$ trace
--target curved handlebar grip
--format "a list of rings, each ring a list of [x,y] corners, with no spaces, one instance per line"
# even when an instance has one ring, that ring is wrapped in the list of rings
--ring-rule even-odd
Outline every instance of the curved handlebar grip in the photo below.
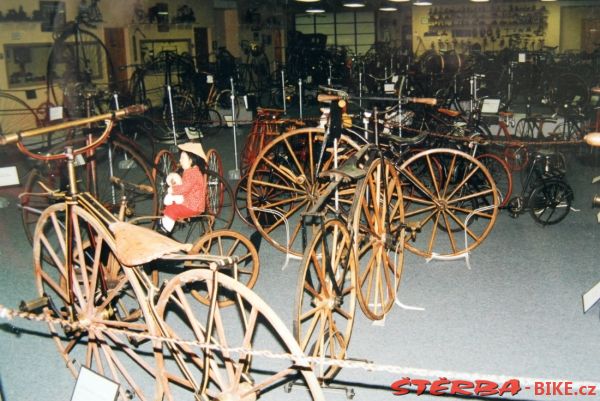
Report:
[[[317,97],[318,102],[324,103],[328,103],[332,101],[342,100],[344,98],[341,96],[337,95],[323,94],[319,94]]]
[[[594,133],[589,133],[583,137],[584,141],[589,145],[593,147],[600,147],[600,132],[592,132]]]
[[[407,101],[411,103],[427,104],[428,105],[435,106],[437,103],[437,99],[435,98],[427,98],[409,97],[411,98],[407,98]]]
[[[142,114],[148,110],[148,106],[141,104],[138,104],[134,105],[128,106],[115,112],[115,117],[118,118],[128,115],[137,115]]]
[[[123,187],[127,187],[139,191],[137,192],[142,192],[150,194],[154,194],[154,189],[152,186],[141,184],[135,184],[125,181],[119,177],[111,176],[110,179],[111,183]]]
[[[69,129],[87,125],[93,123],[106,120],[118,119],[128,115],[142,114],[147,110],[147,106],[143,105],[132,105],[113,112],[61,123],[53,125],[0,136],[0,145],[12,144],[20,141],[21,139],[33,137],[61,130]]]

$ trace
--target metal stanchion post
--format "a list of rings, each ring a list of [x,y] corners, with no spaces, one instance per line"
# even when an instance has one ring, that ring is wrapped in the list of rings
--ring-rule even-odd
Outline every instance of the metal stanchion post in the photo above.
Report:
[[[230,80],[231,88],[231,96],[230,94],[232,116],[233,134],[234,155],[235,161],[235,169],[228,172],[229,179],[236,180],[240,180],[240,172],[238,163],[237,140],[237,124],[235,102],[235,87],[233,78],[231,76]]]
[[[298,81],[299,93],[299,117],[301,121],[303,118],[303,91],[302,80],[300,77]]]
[[[363,75],[361,70],[359,73],[359,107],[363,108],[362,107],[362,99]]]
[[[284,114],[287,115],[286,95],[285,92],[285,72],[282,68],[281,73],[281,80],[282,98]]]
[[[175,117],[174,113],[173,102],[171,86],[169,83],[167,86],[167,90],[169,106],[171,120],[174,146],[177,146],[177,136],[175,122]]]

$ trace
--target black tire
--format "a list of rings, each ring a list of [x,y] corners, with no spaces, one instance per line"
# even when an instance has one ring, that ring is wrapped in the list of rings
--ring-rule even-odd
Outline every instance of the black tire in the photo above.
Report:
[[[185,136],[185,128],[195,127],[197,119],[196,112],[197,107],[192,96],[185,94],[177,94],[172,97],[173,112],[172,112],[168,100],[164,106],[162,114],[163,123],[167,131],[169,131],[173,138],[173,121],[175,126],[175,132],[178,137]]]
[[[112,140],[96,149],[95,158],[97,165],[96,171],[98,187],[96,191],[92,191],[103,205],[115,214],[118,210],[120,205],[119,191],[110,184],[110,175],[116,176],[122,180],[134,184],[155,187],[150,164],[134,145],[125,138],[120,138]],[[158,197],[155,190],[152,194],[142,193],[128,193],[128,209],[126,218],[157,215],[158,209]]]
[[[15,133],[29,129],[37,128],[41,125],[41,121],[35,111],[19,98],[8,93],[0,92],[0,134],[7,135],[5,134]],[[39,142],[39,139],[34,140]]]
[[[200,111],[198,118],[198,124],[199,124],[203,134],[211,136],[217,135],[220,133],[223,126],[223,120],[221,114],[215,109],[211,108],[207,108]]]
[[[506,162],[495,154],[483,154],[475,158],[478,160],[486,167],[492,176],[496,184],[497,190],[499,192],[500,202],[499,208],[506,206],[512,195],[512,176],[509,168]]]
[[[226,115],[231,116],[231,109],[232,105],[231,100],[231,90],[226,89],[219,92],[216,99],[215,105],[210,107],[217,108],[221,110],[224,116]],[[237,120],[239,118],[240,110],[240,101],[237,96],[234,98],[235,114]]]
[[[514,131],[515,135],[518,139],[528,141],[533,140],[534,134],[534,130],[532,126],[527,118],[521,118],[517,123]]]
[[[48,56],[46,69],[47,85],[49,101],[54,104],[63,106],[65,115],[72,117],[82,117],[86,115],[83,91],[94,88],[96,83],[108,84],[109,91],[113,90],[116,84],[115,71],[109,52],[101,40],[94,33],[84,30],[79,30],[76,25],[69,25],[53,45]]]
[[[530,214],[535,221],[544,226],[556,224],[563,220],[569,213],[573,199],[573,192],[570,186],[562,180],[558,179],[552,179],[544,181],[539,185],[533,189],[528,199],[528,206]]]

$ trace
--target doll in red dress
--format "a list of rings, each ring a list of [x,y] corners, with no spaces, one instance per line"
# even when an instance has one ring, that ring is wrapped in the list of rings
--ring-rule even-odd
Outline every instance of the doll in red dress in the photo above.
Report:
[[[180,152],[180,165],[183,171],[181,176],[176,173],[172,173],[167,176],[168,192],[164,200],[165,207],[161,221],[161,226],[164,231],[171,232],[177,220],[183,218],[197,216],[205,211],[206,195],[206,177],[203,171],[206,165],[206,156],[200,143],[189,143],[179,145]]]

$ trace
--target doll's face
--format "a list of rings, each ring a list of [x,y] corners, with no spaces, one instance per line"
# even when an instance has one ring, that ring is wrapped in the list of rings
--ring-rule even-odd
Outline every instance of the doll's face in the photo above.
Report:
[[[183,170],[190,169],[188,168],[192,167],[192,162],[187,152],[183,151],[180,155],[180,165]]]

